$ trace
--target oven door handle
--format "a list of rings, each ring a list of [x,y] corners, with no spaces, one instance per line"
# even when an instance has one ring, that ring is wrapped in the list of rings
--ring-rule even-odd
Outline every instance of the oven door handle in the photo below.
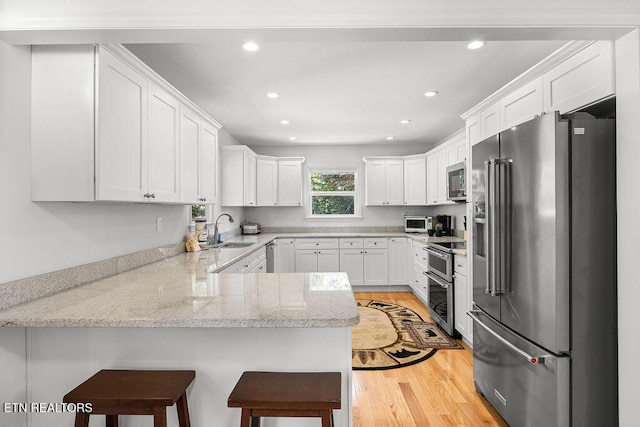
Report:
[[[432,249],[426,248],[425,250],[430,254],[439,258],[443,260],[447,260],[450,256],[449,254],[444,254],[440,252],[436,251]]]
[[[435,282],[443,288],[448,288],[449,284],[449,282],[445,281],[442,279],[428,272],[423,272],[427,277]]]

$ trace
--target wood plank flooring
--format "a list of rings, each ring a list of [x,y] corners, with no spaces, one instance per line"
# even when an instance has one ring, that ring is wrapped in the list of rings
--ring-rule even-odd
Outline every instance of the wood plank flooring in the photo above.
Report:
[[[353,371],[353,427],[411,427],[444,426],[508,426],[505,422],[484,398],[476,392],[473,384],[472,351],[466,344],[459,340],[464,346],[465,350],[440,350],[433,356],[427,360],[411,366],[389,370],[371,371]],[[425,321],[433,321],[429,315],[426,306],[410,292],[355,292],[356,299],[371,299],[396,303],[412,309],[422,316]]]

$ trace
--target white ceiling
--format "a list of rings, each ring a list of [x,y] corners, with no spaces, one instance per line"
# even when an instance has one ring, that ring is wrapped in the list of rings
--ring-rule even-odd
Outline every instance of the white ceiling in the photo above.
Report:
[[[322,32],[321,36],[305,37],[304,29],[261,41],[259,33],[247,30],[224,33],[206,43],[129,44],[125,46],[219,122],[227,131],[241,142],[250,145],[347,144],[374,144],[435,143],[465,127],[460,115],[563,45],[564,41],[550,40],[489,41],[480,50],[468,50],[466,41],[414,40],[395,36],[391,29],[385,37],[341,37],[340,30]],[[258,52],[245,52],[241,46],[246,40],[253,40],[262,46]],[[422,95],[430,89],[440,93],[431,99]],[[281,96],[271,100],[265,95],[273,90]],[[399,124],[404,117],[412,121],[408,124]],[[282,119],[290,120],[290,125],[279,124]],[[385,139],[393,135],[393,142]]]

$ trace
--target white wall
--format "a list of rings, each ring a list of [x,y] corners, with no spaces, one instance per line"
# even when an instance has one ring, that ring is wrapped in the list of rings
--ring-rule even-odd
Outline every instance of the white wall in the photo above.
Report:
[[[181,241],[185,238],[187,222],[190,218],[190,208],[183,206],[166,206],[141,204],[44,202],[35,203],[30,201],[30,46],[12,46],[0,40],[0,125],[0,283],[14,280]],[[163,232],[156,232],[156,216],[163,216]]]
[[[640,189],[637,170],[640,157],[640,144],[638,138],[640,131],[640,34],[638,29],[616,41],[617,131],[617,193],[618,215],[618,329],[619,343],[618,349],[619,365],[619,404],[620,426],[636,426],[640,417],[636,388],[640,381],[640,372],[637,368],[637,356],[640,352],[640,340],[636,339],[640,325],[637,308],[640,297],[640,290],[638,276],[638,260],[640,256],[640,221],[637,216],[640,211]]]

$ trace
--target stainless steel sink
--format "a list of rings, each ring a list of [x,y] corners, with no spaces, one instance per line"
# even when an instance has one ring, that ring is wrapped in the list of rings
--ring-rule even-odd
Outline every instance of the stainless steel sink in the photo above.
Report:
[[[224,242],[217,245],[211,246],[211,248],[216,249],[232,249],[245,248],[249,246],[251,246],[255,244],[255,242]]]

